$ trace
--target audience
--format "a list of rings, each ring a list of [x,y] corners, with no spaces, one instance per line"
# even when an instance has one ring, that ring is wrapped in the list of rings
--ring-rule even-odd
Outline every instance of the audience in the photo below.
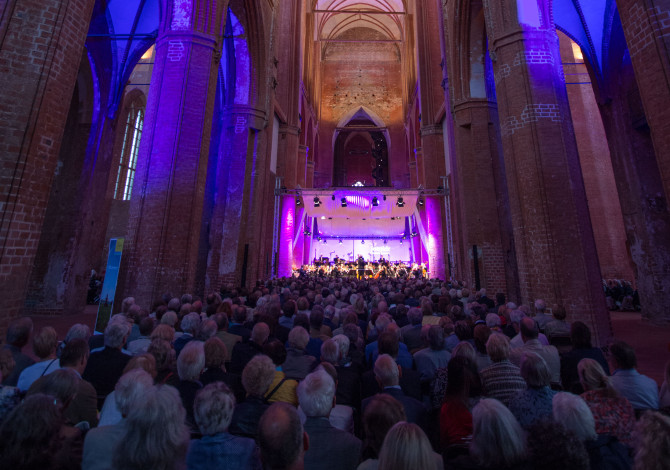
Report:
[[[365,436],[361,460],[361,464],[357,467],[357,470],[376,470],[378,466],[378,457],[386,435],[392,426],[401,421],[406,421],[406,417],[403,404],[388,394],[378,394],[370,399],[363,414],[363,428]]]
[[[527,352],[523,357],[521,363],[521,374],[527,385],[527,389],[518,393],[511,397],[508,406],[511,411],[524,429],[528,430],[535,422],[551,417],[552,411],[552,400],[557,392],[550,388],[551,376],[545,360],[540,356],[531,352]]]
[[[309,440],[303,428],[300,418],[295,408],[285,403],[277,402],[270,406],[262,416],[259,425],[258,442],[264,470],[302,470],[304,466],[304,459],[305,453],[309,448]]]
[[[423,430],[415,424],[403,422],[397,422],[387,433],[380,451],[378,470],[407,470],[412,469],[443,470],[443,461],[441,456],[433,451],[429,441]]]
[[[595,360],[599,363],[608,376],[610,371],[607,361],[600,348],[593,347],[591,343],[591,332],[587,325],[580,321],[572,322],[570,330],[570,334],[572,345],[572,350],[561,355],[561,377],[563,388],[574,393],[581,393],[584,391],[581,385],[577,370],[578,363],[583,359],[587,358]]]
[[[511,362],[519,366],[524,355],[528,353],[534,353],[543,358],[550,374],[550,382],[559,386],[561,382],[560,369],[560,358],[557,349],[553,346],[542,344],[538,339],[539,331],[533,319],[526,317],[520,321],[520,334],[523,341],[523,346],[513,349],[510,355]]]
[[[638,412],[648,409],[658,409],[659,400],[658,397],[658,386],[654,380],[646,376],[641,374],[636,370],[637,364],[637,359],[633,348],[624,342],[618,341],[610,345],[609,349],[611,365],[613,370],[611,378],[611,385],[620,395],[628,399],[634,409]]]
[[[31,319],[27,317],[22,317],[13,321],[9,326],[6,335],[6,343],[3,349],[11,351],[15,364],[13,368],[3,379],[2,385],[16,387],[20,376],[24,369],[34,364],[34,360],[22,352],[23,348],[27,345],[33,329],[33,323]]]
[[[509,356],[510,350],[508,337],[499,333],[493,333],[486,342],[486,350],[492,362],[491,365],[479,371],[482,384],[482,395],[491,398],[495,398],[503,403],[508,406],[510,398],[518,392],[526,389],[526,384],[520,372],[520,369],[509,361]]]
[[[589,456],[583,442],[572,432],[550,420],[542,420],[532,425],[527,434],[529,461],[532,469],[553,470],[590,470],[590,463]]]
[[[243,437],[256,438],[258,429],[258,423],[260,418],[268,407],[268,405],[264,397],[273,381],[274,377],[275,367],[271,359],[267,356],[260,354],[253,357],[245,367],[242,376],[242,383],[247,395],[244,402],[237,404],[234,411],[230,428],[231,433]]]
[[[635,428],[635,436],[636,448],[634,460],[634,470],[666,470],[670,461],[670,418],[668,415],[653,411],[647,411],[642,415]]]
[[[23,392],[27,391],[35,380],[60,368],[60,365],[57,356],[58,341],[55,329],[47,326],[41,329],[39,333],[33,336],[33,351],[40,361],[24,369],[18,378],[17,387]]]

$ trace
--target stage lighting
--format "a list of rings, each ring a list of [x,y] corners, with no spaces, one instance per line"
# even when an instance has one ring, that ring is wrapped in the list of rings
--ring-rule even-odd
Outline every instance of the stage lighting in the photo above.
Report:
[[[365,244],[365,240],[361,240],[361,244]]]
[[[396,204],[399,207],[404,207],[405,204],[403,199],[402,197],[398,197]]]
[[[307,236],[311,235],[311,232],[309,230],[305,230],[304,233],[305,236]]]
[[[300,197],[296,198],[296,206],[301,206],[302,202],[300,198],[298,198]]]
[[[383,195],[383,200],[386,201],[387,197],[386,199],[386,195]]]
[[[383,242],[386,246],[387,243],[387,240],[385,239],[384,238]]]
[[[424,204],[424,203],[423,199],[419,199],[417,203],[419,207],[420,206],[423,206]]]
[[[335,197],[334,193],[331,197],[331,200],[334,201],[335,201]]]
[[[315,196],[313,202],[314,200],[314,207],[320,207],[321,203],[318,197]]]
[[[379,205],[379,202],[377,197],[373,197],[372,202],[372,206],[376,206],[375,207]]]
[[[416,237],[418,235],[414,230],[411,234],[411,237]]]
[[[342,197],[341,200],[341,206],[343,207],[347,207],[347,201],[345,197]]]
[[[340,245],[344,243],[343,242],[340,238],[339,243]]]
[[[401,246],[403,244],[403,240],[401,238],[400,243]]]

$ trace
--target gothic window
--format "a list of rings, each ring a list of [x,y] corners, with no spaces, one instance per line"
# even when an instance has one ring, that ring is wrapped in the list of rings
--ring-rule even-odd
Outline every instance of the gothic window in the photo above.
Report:
[[[142,133],[144,116],[144,110],[135,103],[132,103],[128,113],[125,126],[121,153],[114,194],[115,199],[127,201],[130,200],[135,173],[140,142]]]

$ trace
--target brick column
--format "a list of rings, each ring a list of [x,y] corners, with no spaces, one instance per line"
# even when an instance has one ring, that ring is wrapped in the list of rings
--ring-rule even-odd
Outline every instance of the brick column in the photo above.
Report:
[[[606,341],[612,334],[601,286],[600,273],[561,65],[558,41],[547,4],[538,4],[536,9],[518,10],[524,15],[517,19],[517,2],[512,0],[484,0],[491,55],[493,60],[505,166],[510,197],[511,213],[519,272],[521,299],[526,304],[538,298],[565,306],[571,320],[581,319],[590,326],[598,342]]]
[[[670,206],[670,105],[670,33],[670,0],[617,0],[619,14],[623,27],[647,120],[650,127],[659,170],[662,178],[666,201],[666,206]]]
[[[298,149],[297,168],[296,167],[297,175],[297,184],[304,188],[306,187],[306,168],[308,156],[309,148],[304,145],[299,145]]]
[[[223,30],[228,2],[212,0],[164,0],[163,19],[156,45],[156,56],[149,95],[143,136],[139,152],[137,174],[131,202],[128,243],[129,253],[125,290],[126,294],[135,296],[139,303],[146,305],[165,292],[176,294],[192,291],[196,285],[196,272],[212,119]]]
[[[60,146],[94,1],[90,0],[9,0],[2,3],[0,21],[0,67],[3,71],[0,92],[0,112],[2,119],[0,130],[0,259],[0,335],[4,338],[4,331],[9,320],[18,315],[23,305],[28,281],[39,241],[53,177],[56,170]]]

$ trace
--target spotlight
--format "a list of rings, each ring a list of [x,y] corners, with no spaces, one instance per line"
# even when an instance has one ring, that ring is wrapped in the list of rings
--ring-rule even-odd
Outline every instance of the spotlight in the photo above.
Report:
[[[401,238],[400,243],[401,246],[403,244],[403,240]]]
[[[319,241],[323,240],[322,239],[319,235],[318,240]]]
[[[414,230],[411,234],[411,237],[416,237],[418,235]]]
[[[387,243],[387,240],[385,239],[384,238],[383,242],[386,246]]]
[[[372,206],[376,206],[375,207],[379,205],[379,202],[377,197],[373,197],[372,202]]]
[[[320,207],[321,203],[318,197],[315,196],[313,201],[314,203],[314,207]]]
[[[361,244],[365,244],[365,240],[361,240]]]
[[[307,236],[311,235],[311,232],[309,230],[305,230],[304,233],[305,236]]]
[[[335,201],[335,197],[334,193],[331,197],[331,200],[334,201]]]
[[[327,240],[325,238],[323,241],[324,246],[325,245],[327,244]]]
[[[419,207],[420,206],[423,206],[424,204],[424,203],[423,199],[419,199],[417,203]]]
[[[296,198],[296,206],[301,206],[302,204],[302,202],[300,198],[298,198],[300,197]]]
[[[344,243],[343,242],[340,238],[339,243],[340,245]]]
[[[347,207],[347,201],[345,197],[342,197],[341,200],[341,206],[343,207]]]
[[[383,200],[386,201],[387,197],[386,199],[386,195],[383,195]]]
[[[398,197],[396,204],[399,207],[404,207],[405,204],[403,199],[400,195],[400,197]]]

